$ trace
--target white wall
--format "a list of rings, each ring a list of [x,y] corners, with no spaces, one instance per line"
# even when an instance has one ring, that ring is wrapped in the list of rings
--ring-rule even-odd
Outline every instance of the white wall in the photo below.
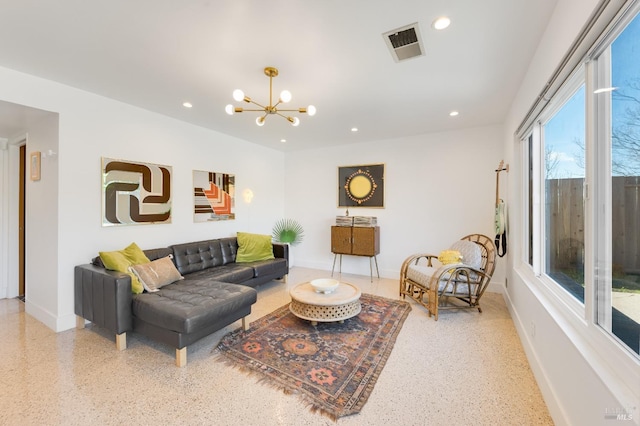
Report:
[[[52,318],[56,318],[58,313],[58,304],[60,288],[54,278],[59,275],[59,260],[61,253],[58,248],[60,243],[59,226],[59,215],[62,213],[59,208],[59,172],[56,156],[47,156],[47,152],[58,152],[59,123],[57,114],[51,114],[31,126],[27,135],[26,148],[25,223],[25,294],[28,301],[25,306],[27,312],[45,323],[50,323]],[[30,180],[30,154],[36,151],[41,151],[41,179],[36,181]]]
[[[503,131],[502,126],[490,126],[470,129],[423,135],[406,138],[288,153],[286,159],[286,216],[300,220],[305,230],[305,241],[292,249],[296,265],[331,270],[333,259],[330,247],[330,226],[335,223],[335,216],[345,214],[346,208],[337,208],[337,166],[385,163],[385,208],[349,208],[349,215],[377,216],[381,234],[381,247],[378,262],[381,276],[397,278],[401,264],[406,257],[415,252],[438,253],[463,236],[472,233],[483,233],[490,237],[494,237],[495,171],[501,158]],[[342,272],[369,275],[369,259],[364,257],[343,256]],[[501,291],[505,271],[499,260],[491,291]]]
[[[587,342],[562,318],[567,316],[540,291],[534,279],[518,273],[513,269],[518,267],[519,235],[523,235],[523,212],[520,208],[521,196],[525,184],[522,179],[523,167],[520,160],[519,142],[514,140],[514,133],[530,107],[578,34],[597,4],[598,0],[559,0],[556,8],[505,122],[504,151],[511,165],[509,194],[511,237],[511,248],[507,269],[508,285],[505,296],[533,371],[556,424],[605,424],[604,410],[637,408],[638,398],[633,396],[633,388],[637,395],[639,383],[633,383],[633,374],[626,376],[615,371],[615,357],[603,358],[598,355],[592,342]]]
[[[35,142],[37,129],[29,129],[28,151],[53,149],[57,155],[43,159],[42,181],[30,183],[27,189],[28,218],[27,247],[27,311],[58,332],[75,326],[73,310],[73,270],[75,265],[86,263],[100,251],[121,249],[134,240],[143,248],[161,247],[174,243],[234,235],[239,229],[270,234],[273,224],[284,214],[284,154],[269,149],[73,88],[0,67],[0,100],[59,113],[59,139],[57,148],[50,142]],[[161,164],[172,166],[172,224],[111,227],[101,227],[101,161],[104,157]],[[193,223],[192,170],[224,172],[236,175],[236,220],[212,223]],[[244,203],[240,194],[247,187],[256,194],[250,206]]]

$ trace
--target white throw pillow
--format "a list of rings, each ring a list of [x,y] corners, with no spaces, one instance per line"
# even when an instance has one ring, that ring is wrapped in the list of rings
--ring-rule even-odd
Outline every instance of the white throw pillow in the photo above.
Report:
[[[462,257],[462,263],[477,269],[481,268],[483,259],[482,258],[482,252],[480,247],[477,243],[466,240],[459,240],[454,243],[449,249],[459,251]]]
[[[144,288],[148,292],[156,292],[162,287],[184,278],[176,268],[171,259],[171,255],[145,264],[135,265],[131,266],[129,270],[138,277]]]

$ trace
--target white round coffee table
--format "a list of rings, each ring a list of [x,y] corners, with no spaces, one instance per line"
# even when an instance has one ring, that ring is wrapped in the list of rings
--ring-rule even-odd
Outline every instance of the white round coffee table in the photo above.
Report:
[[[298,285],[291,289],[290,293],[292,300],[290,304],[290,311],[296,316],[302,319],[309,320],[314,327],[319,322],[342,322],[359,314],[361,310],[361,306],[360,301],[361,293],[360,289],[353,285],[348,283],[340,282],[337,288],[331,293],[317,293],[308,281]]]

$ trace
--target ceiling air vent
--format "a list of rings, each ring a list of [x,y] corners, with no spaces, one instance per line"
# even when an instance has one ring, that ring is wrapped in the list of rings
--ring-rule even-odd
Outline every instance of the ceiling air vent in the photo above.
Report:
[[[393,59],[397,62],[424,55],[424,50],[421,44],[418,22],[384,33],[383,37],[392,55]]]

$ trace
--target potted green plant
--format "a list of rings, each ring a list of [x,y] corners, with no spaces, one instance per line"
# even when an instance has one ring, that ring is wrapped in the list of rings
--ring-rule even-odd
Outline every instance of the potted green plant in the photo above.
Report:
[[[288,243],[291,245],[297,245],[304,239],[304,231],[302,225],[294,219],[285,219],[278,220],[274,226],[272,231],[272,235],[275,241],[284,243]]]

